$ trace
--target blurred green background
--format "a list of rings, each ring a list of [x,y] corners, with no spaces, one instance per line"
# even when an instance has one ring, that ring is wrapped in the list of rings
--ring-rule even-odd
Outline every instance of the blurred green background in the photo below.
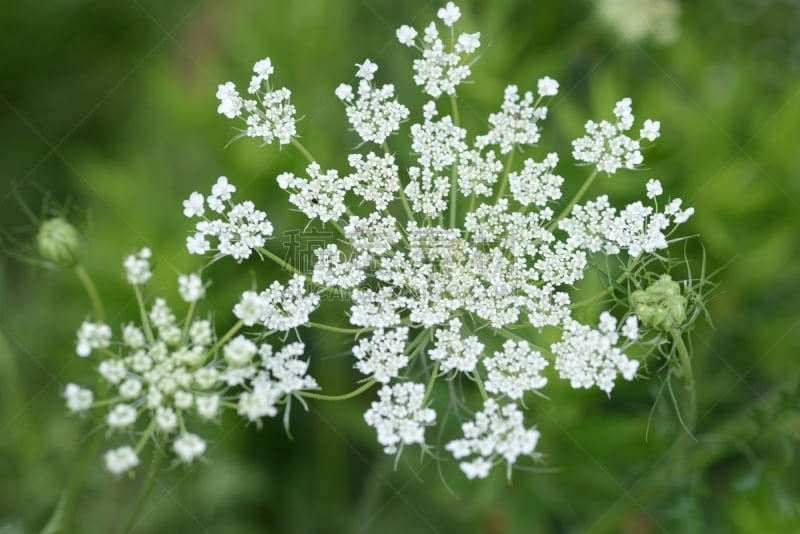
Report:
[[[716,329],[701,324],[692,338],[700,407],[696,443],[685,435],[668,400],[654,405],[659,379],[620,384],[609,401],[600,391],[554,390],[530,407],[529,420],[541,429],[546,471],[517,471],[509,484],[499,468],[489,480],[468,484],[450,462],[438,464],[408,451],[395,471],[360,418],[369,398],[334,405],[312,404],[309,414],[293,413],[291,440],[276,420],[257,430],[228,417],[205,433],[216,436],[205,465],[170,469],[160,477],[135,532],[287,533],[504,532],[800,532],[800,480],[796,456],[800,434],[800,255],[800,3],[796,0],[715,0],[682,3],[679,37],[672,43],[635,42],[604,23],[592,1],[463,1],[460,29],[480,32],[484,50],[460,96],[466,120],[476,123],[499,105],[506,83],[534,89],[537,78],[548,74],[562,82],[545,127],[541,145],[561,153],[560,173],[579,183],[583,171],[571,166],[568,141],[581,134],[584,120],[606,118],[618,98],[632,96],[637,119],[661,119],[663,136],[646,155],[646,169],[598,181],[592,192],[608,190],[618,202],[640,195],[647,177],[660,177],[668,193],[697,208],[685,231],[701,235],[711,269],[727,265],[717,278],[721,290],[710,306]],[[303,158],[293,149],[259,148],[255,139],[227,144],[234,134],[231,122],[216,113],[216,85],[231,79],[244,85],[254,62],[268,55],[276,66],[276,81],[292,89],[303,142],[325,166],[343,168],[356,141],[332,92],[338,83],[353,80],[355,65],[368,57],[380,64],[379,80],[394,82],[404,103],[416,106],[424,102],[410,82],[411,51],[394,43],[394,29],[405,22],[420,28],[434,18],[438,3],[415,1],[126,1],[52,0],[46,3],[0,2],[0,217],[6,249],[19,250],[7,237],[27,240],[36,229],[20,205],[25,202],[37,212],[69,204],[88,234],[85,265],[100,287],[113,324],[135,317],[135,305],[121,275],[121,256],[147,244],[160,264],[151,288],[175,298],[174,275],[200,266],[182,247],[190,223],[182,217],[180,203],[192,190],[206,191],[218,175],[227,175],[243,195],[263,205],[279,232],[302,225],[273,181],[278,172],[303,168]],[[73,274],[35,269],[3,256],[0,280],[0,534],[37,531],[47,520],[93,426],[65,413],[62,385],[89,375],[89,363],[74,357],[74,332],[91,308]],[[76,515],[76,533],[110,532],[129,508],[144,477],[116,481],[102,470],[99,456],[91,467]],[[282,275],[255,261],[236,266],[221,262],[209,269],[218,325],[225,327],[238,292]],[[345,346],[340,338],[317,337],[317,371],[332,391],[346,391],[353,375],[340,360]]]

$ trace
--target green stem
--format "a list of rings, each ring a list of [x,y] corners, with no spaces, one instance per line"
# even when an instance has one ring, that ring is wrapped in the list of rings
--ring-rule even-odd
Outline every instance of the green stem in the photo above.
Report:
[[[139,309],[141,318],[142,325],[144,329],[145,335],[150,345],[153,345],[155,341],[154,337],[147,314],[140,289],[138,285],[134,285],[134,291]]]
[[[93,310],[96,319],[101,322],[105,322],[105,315],[104,310],[100,296],[95,284],[88,273],[80,263],[73,270],[81,282],[90,300]]]
[[[578,191],[560,214],[548,225],[547,230],[552,231],[557,226],[558,222],[568,215],[574,206],[578,203],[589,188],[598,174],[596,168],[589,176]]]
[[[310,328],[314,328],[327,331],[346,334],[357,334],[365,332],[369,330],[368,328],[349,328],[337,327],[319,323],[309,321],[304,325]]]
[[[152,460],[147,475],[148,477],[138,494],[132,510],[118,532],[122,534],[130,532],[143,508],[156,482],[157,476],[161,469],[166,458],[166,453],[162,450],[157,448],[154,452]]]
[[[103,438],[103,432],[97,431],[91,439],[88,446],[82,447],[82,451],[69,479],[61,494],[58,503],[49,520],[41,530],[41,534],[53,534],[70,532],[75,508],[82,485],[93,461],[96,457]]]
[[[477,370],[472,374],[472,378],[473,378],[478,388],[479,392],[481,396],[484,401],[488,400],[489,397],[484,387],[483,382]]]
[[[693,430],[696,420],[697,407],[695,382],[689,354],[686,346],[679,331],[673,329],[670,334],[677,349],[680,361],[682,374],[685,388],[687,392],[688,412],[686,419],[689,430]]]
[[[223,345],[234,335],[243,327],[243,323],[240,319],[208,350],[206,357],[210,357]]]
[[[424,399],[422,403],[423,406],[427,404],[429,400],[431,394],[438,374],[440,365],[440,361],[437,360],[434,365],[429,381],[426,388],[425,393]]]
[[[303,272],[281,258],[275,254],[268,250],[260,247],[256,249],[258,253],[265,256],[280,266],[289,271],[295,274],[302,275],[308,279],[308,276]]]
[[[186,339],[188,331],[190,327],[196,305],[194,301],[190,303],[185,320],[184,325],[182,332],[182,339]]]
[[[291,140],[292,145],[296,147],[301,153],[310,163],[314,163],[315,160],[309,151],[293,136]]]
[[[332,401],[346,400],[357,396],[371,388],[377,381],[373,378],[366,382],[358,388],[350,392],[339,395],[326,395],[308,391],[302,391],[295,394],[300,396],[319,400]]]
[[[505,168],[502,176],[500,181],[500,185],[497,192],[495,203],[503,197],[507,188],[508,178],[513,161],[514,157],[514,152],[513,148],[509,154]]]

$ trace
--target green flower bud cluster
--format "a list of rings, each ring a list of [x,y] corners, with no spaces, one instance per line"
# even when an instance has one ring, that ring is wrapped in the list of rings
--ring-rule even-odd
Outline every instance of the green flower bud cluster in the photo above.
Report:
[[[75,227],[62,217],[56,217],[43,222],[36,237],[38,251],[42,258],[61,267],[68,268],[76,267],[81,259],[81,235]]]
[[[630,298],[634,312],[643,324],[663,331],[670,331],[679,327],[687,319],[687,298],[681,294],[680,286],[667,274],[663,274],[659,279],[644,290],[637,290],[632,293]]]

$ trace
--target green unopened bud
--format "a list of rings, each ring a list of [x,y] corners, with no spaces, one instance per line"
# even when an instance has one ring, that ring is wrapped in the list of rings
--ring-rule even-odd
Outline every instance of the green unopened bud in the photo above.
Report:
[[[36,237],[38,250],[42,258],[61,267],[70,268],[74,267],[81,261],[81,235],[73,225],[61,217],[56,217],[46,221],[42,224]]]
[[[631,295],[631,303],[634,311],[641,322],[645,325],[665,331],[675,330],[687,319],[687,299],[682,295],[679,284],[673,281],[669,275],[665,274],[644,290],[636,290]]]

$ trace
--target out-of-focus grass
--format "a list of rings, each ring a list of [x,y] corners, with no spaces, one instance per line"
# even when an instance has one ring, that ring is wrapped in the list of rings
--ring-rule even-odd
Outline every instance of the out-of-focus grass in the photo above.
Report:
[[[462,96],[464,120],[476,124],[499,103],[506,83],[530,87],[545,73],[562,81],[542,137],[542,150],[559,150],[566,179],[579,184],[583,171],[570,165],[568,140],[580,134],[584,120],[608,117],[616,99],[632,96],[637,117],[662,120],[662,137],[646,155],[646,169],[598,181],[619,202],[640,194],[647,177],[659,177],[669,193],[697,209],[685,231],[701,235],[711,269],[727,265],[716,278],[721,290],[709,307],[717,329],[700,326],[693,340],[700,406],[696,443],[684,435],[668,398],[660,397],[644,439],[660,380],[620,384],[612,397],[554,387],[531,407],[529,420],[539,425],[549,473],[517,472],[511,485],[500,472],[485,482],[466,483],[450,461],[440,464],[447,489],[434,462],[408,453],[395,471],[360,418],[369,398],[336,405],[312,404],[309,414],[294,411],[291,441],[276,420],[257,430],[230,418],[223,420],[205,466],[169,469],[160,479],[137,532],[203,531],[214,532],[661,532],[784,532],[797,523],[800,493],[794,471],[800,420],[797,385],[800,199],[800,151],[796,149],[800,98],[800,52],[794,35],[800,21],[800,6],[790,1],[685,2],[679,41],[667,46],[631,42],[598,24],[590,2],[462,2],[462,28],[482,32],[483,53]],[[215,85],[231,79],[245,83],[253,61],[270,55],[278,82],[292,88],[304,143],[327,166],[344,168],[347,151],[356,144],[332,91],[339,82],[353,80],[354,64],[368,57],[381,64],[380,76],[395,83],[402,100],[414,106],[423,102],[409,80],[410,51],[392,43],[396,25],[430,21],[438,5],[390,2],[156,2],[140,0],[112,6],[93,2],[5,3],[0,6],[0,177],[0,223],[11,234],[27,224],[11,190],[38,207],[44,190],[60,201],[70,195],[89,220],[86,266],[102,289],[109,317],[116,324],[135,315],[131,296],[121,278],[120,257],[143,244],[152,247],[160,264],[152,287],[174,298],[174,274],[198,266],[182,249],[189,222],[181,217],[180,201],[224,173],[269,213],[279,232],[302,225],[274,184],[275,174],[305,164],[294,150],[260,149],[252,139],[231,143],[231,123],[215,113]],[[45,522],[93,424],[66,415],[60,395],[65,383],[89,376],[88,363],[73,356],[74,332],[90,306],[71,274],[34,271],[5,259],[0,294],[0,532],[33,532]],[[132,500],[143,477],[114,481],[97,460],[88,478],[76,519],[80,532],[109,532]],[[224,326],[238,291],[286,275],[253,260],[239,267],[217,263],[210,270],[215,316]],[[345,391],[353,379],[341,360],[346,347],[340,338],[320,335],[315,353],[318,371],[332,391]],[[699,246],[689,252],[699,262]]]

